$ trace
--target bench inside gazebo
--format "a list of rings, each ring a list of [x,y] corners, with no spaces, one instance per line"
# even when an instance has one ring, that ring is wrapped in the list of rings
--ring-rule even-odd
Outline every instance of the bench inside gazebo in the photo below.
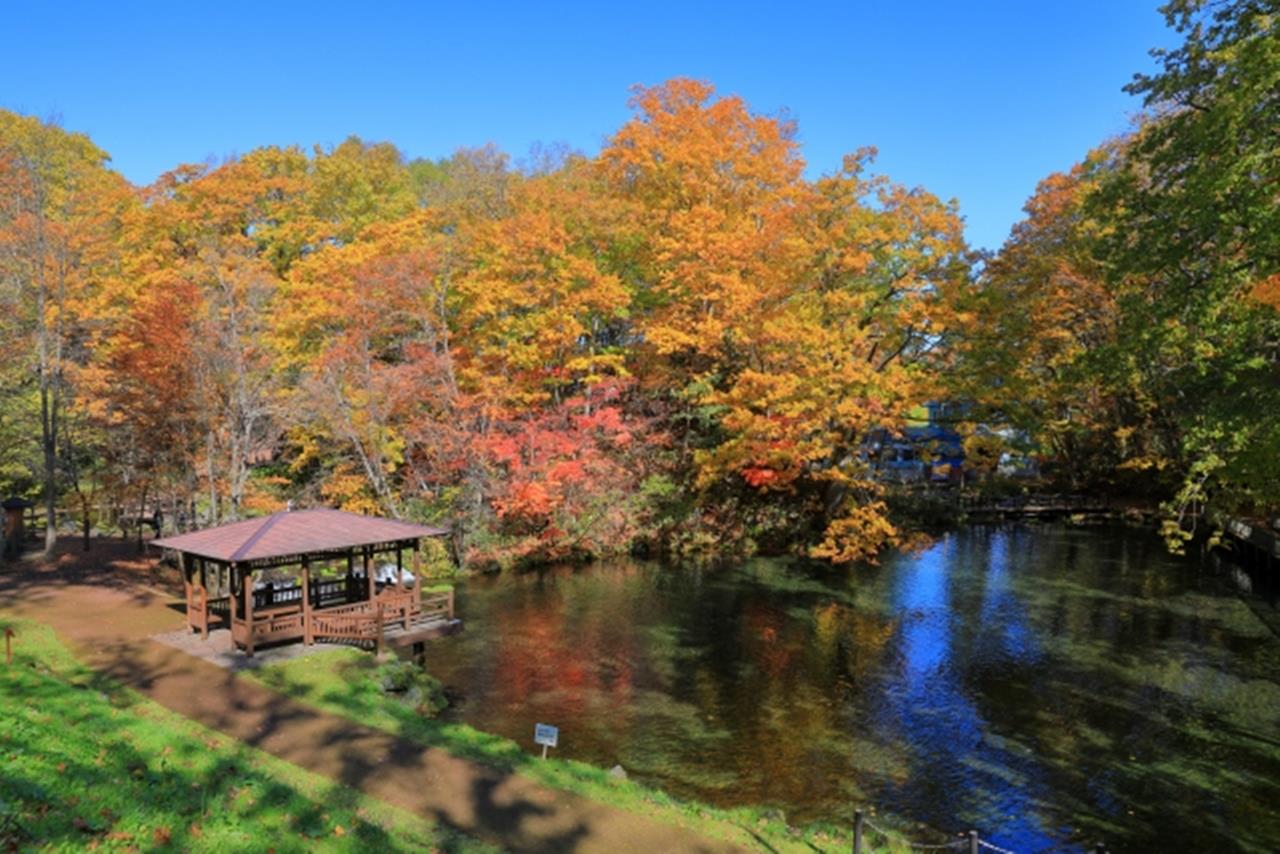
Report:
[[[461,630],[461,622],[453,617],[453,590],[423,595],[418,556],[421,539],[446,535],[444,529],[329,509],[287,511],[152,541],[151,545],[176,552],[185,583],[187,626],[207,638],[214,621],[229,629],[233,645],[252,657],[256,645],[297,641],[305,643],[329,642],[367,646],[382,652],[385,646],[419,646],[425,640]],[[411,578],[406,578],[405,551],[412,556]]]

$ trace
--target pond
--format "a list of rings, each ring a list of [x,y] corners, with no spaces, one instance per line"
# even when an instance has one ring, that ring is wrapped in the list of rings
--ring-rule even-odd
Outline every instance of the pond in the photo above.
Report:
[[[985,839],[1019,852],[1091,850],[1093,841],[1106,840],[1114,851],[1280,851],[1280,642],[1273,630],[1274,599],[1239,591],[1223,568],[1167,555],[1158,539],[1143,531],[1029,525],[970,528],[947,536],[919,553],[889,555],[876,567],[837,569],[784,560],[754,560],[737,567],[701,571],[636,560],[471,579],[457,593],[465,634],[430,645],[428,666],[457,696],[453,718],[531,745],[535,721],[560,726],[558,756],[625,768],[630,776],[674,794],[719,805],[766,805],[782,810],[790,821],[848,822],[855,804],[945,832],[977,827]]]

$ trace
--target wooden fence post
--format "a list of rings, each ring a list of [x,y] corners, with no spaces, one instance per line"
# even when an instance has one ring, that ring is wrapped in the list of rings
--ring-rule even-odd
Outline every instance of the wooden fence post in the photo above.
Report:
[[[15,637],[15,633],[12,628],[6,627],[4,631],[6,651],[6,665],[11,667],[12,661],[12,638]]]
[[[864,816],[862,810],[855,810],[854,820],[853,843],[853,854],[862,854],[862,847]]]
[[[979,833],[975,830],[969,830],[969,854],[979,854],[980,850],[979,845]]]
[[[376,647],[376,654],[378,658],[382,658],[384,644],[383,629],[383,614],[380,605],[375,605]]]

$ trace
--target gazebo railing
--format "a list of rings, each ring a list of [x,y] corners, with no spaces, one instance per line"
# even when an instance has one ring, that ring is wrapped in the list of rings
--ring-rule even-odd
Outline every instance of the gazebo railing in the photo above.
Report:
[[[380,649],[384,641],[387,630],[409,631],[416,625],[453,619],[454,599],[452,590],[429,594],[421,598],[416,589],[401,589],[387,585],[372,602],[368,600],[328,607],[313,606],[310,617],[310,635],[312,640],[369,643]],[[255,607],[251,624],[238,617],[232,618],[233,637],[238,644],[247,645],[251,634],[254,644],[305,638],[306,628],[299,588],[297,596],[263,598],[273,603],[269,606]]]
[[[209,589],[198,585],[190,585],[187,590],[186,612],[188,625],[191,629],[207,633],[213,620],[227,625],[231,619],[231,599],[225,595],[210,595]]]
[[[345,608],[327,609],[325,612],[313,615],[312,622],[313,635],[318,639],[334,640],[377,641],[383,626],[381,610],[366,606],[358,610],[351,610],[358,606],[349,606]]]
[[[235,616],[232,621],[232,635],[235,642],[246,647],[252,638],[253,644],[300,639],[304,636],[303,616],[301,604],[294,606],[282,606],[254,613],[251,623]]]

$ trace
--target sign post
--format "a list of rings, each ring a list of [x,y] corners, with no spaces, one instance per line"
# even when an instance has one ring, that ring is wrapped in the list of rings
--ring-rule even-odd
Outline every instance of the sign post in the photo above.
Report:
[[[542,757],[544,761],[547,757],[547,751],[549,747],[557,747],[558,741],[558,727],[537,723],[535,726],[535,743],[543,746]]]

